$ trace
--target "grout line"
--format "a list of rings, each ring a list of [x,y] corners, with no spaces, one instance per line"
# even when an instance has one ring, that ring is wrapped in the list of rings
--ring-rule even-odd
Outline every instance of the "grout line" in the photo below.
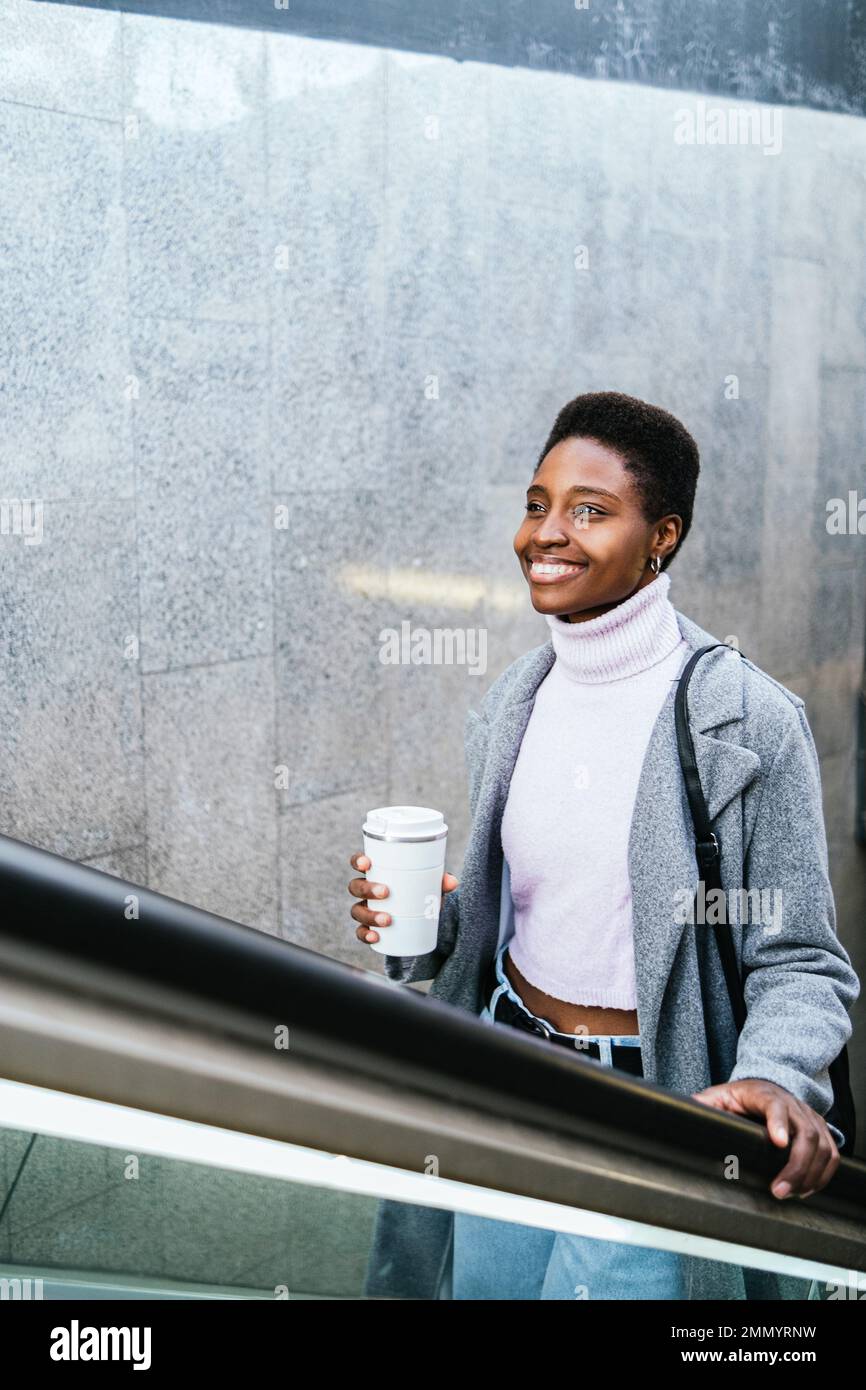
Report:
[[[140,724],[139,729],[139,747],[141,762],[141,779],[144,868],[145,885],[150,881],[150,860],[147,769],[145,673],[143,669],[143,652],[141,578],[142,565],[139,508],[139,485],[135,403],[129,401],[129,441],[132,454],[133,501],[133,527],[135,536],[136,590]],[[133,363],[133,350],[129,232],[129,207],[127,173],[127,141],[125,135],[125,124],[122,118],[120,127],[122,143],[121,189],[124,212],[124,244],[126,287],[126,319],[128,366],[130,373],[135,377],[137,364]],[[127,112],[127,78],[125,44],[125,17],[122,12],[119,17],[120,87],[122,113]]]
[[[180,675],[190,671],[206,670],[237,665],[246,662],[265,661],[272,657],[272,652],[265,650],[260,652],[250,653],[235,657],[218,658],[210,661],[189,662],[181,665],[158,668],[141,672],[143,682],[155,676]]]
[[[3,96],[0,100],[0,106],[8,106],[43,112],[47,114],[54,114],[65,119],[74,119],[94,122],[105,125],[122,127],[122,117],[114,118],[97,116],[90,113],[65,110],[61,108],[54,108]]]
[[[134,852],[146,848],[145,843],[142,839],[133,843],[120,846],[111,846],[96,854],[90,855],[86,858],[79,858],[75,861],[87,866],[92,865],[93,861],[98,858],[104,858],[121,854]]]
[[[274,525],[274,507],[270,505],[270,562],[272,629],[271,654],[271,671],[273,690],[273,770],[280,762],[280,708],[277,659],[278,645],[276,606],[276,529]],[[269,43],[266,34],[263,39],[262,76],[263,87],[262,110],[265,218],[269,236],[274,229],[270,172],[270,122],[269,99],[270,84]],[[268,294],[266,325],[266,437],[268,453],[268,475],[271,500],[278,495],[275,484],[273,429],[273,295]],[[274,908],[274,930],[277,937],[283,936],[283,885],[281,843],[281,824],[283,811],[281,794],[274,780],[272,787],[274,815],[274,846],[275,862],[274,885],[276,897]],[[273,269],[272,247],[267,264]]]

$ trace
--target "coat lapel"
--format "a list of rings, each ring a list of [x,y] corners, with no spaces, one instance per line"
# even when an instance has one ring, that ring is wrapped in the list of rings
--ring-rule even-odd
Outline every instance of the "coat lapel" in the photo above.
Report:
[[[629,839],[629,859],[638,986],[638,1010],[643,1052],[652,1067],[662,999],[685,926],[674,921],[674,889],[683,888],[694,894],[698,880],[691,820],[677,752],[673,685],[661,708],[650,737],[638,785]],[[698,662],[688,686],[688,710],[698,768],[711,820],[756,777],[761,765],[757,754],[736,742],[738,726],[744,714],[742,662],[729,648],[717,647]],[[488,881],[499,887],[502,866],[501,823],[511,778],[537,690],[556,658],[550,641],[533,652],[499,710],[490,740],[480,789],[478,828],[488,839],[479,848],[487,865]],[[680,630],[691,652],[718,640],[675,609]]]
[[[491,898],[499,893],[503,859],[501,839],[501,824],[513,771],[538,687],[555,660],[555,654],[551,641],[531,653],[531,659],[515,680],[498,712],[492,729],[482,728],[486,745],[479,751],[484,760],[481,781],[475,805],[473,834],[477,837],[476,861],[484,866],[485,883],[489,885]],[[498,910],[491,913],[490,922],[498,920]]]

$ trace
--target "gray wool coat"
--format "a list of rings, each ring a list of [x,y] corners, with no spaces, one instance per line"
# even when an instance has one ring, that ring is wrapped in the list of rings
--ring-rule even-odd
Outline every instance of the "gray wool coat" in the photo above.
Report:
[[[698,887],[693,832],[676,745],[673,681],[653,727],[639,779],[629,839],[638,1020],[645,1077],[686,1096],[714,1083],[710,1056],[716,1057],[715,1079],[764,1078],[781,1086],[823,1115],[833,1100],[828,1068],[853,1031],[848,1011],[859,993],[859,980],[836,933],[817,755],[803,700],[731,647],[718,647],[700,659],[689,683],[688,707],[697,763],[709,813],[722,847],[722,885],[783,890],[774,932],[730,914],[738,963],[746,969],[747,1020],[738,1041],[712,933],[687,930],[673,919],[671,884]],[[500,831],[510,780],[538,687],[556,658],[551,640],[518,658],[498,677],[465,721],[465,750],[472,821],[459,887],[443,897],[436,950],[422,957],[384,957],[387,977],[402,982],[433,980],[428,993],[476,1015],[485,1007],[482,978],[499,945],[513,935],[513,914]],[[384,1200],[379,1205],[365,1287],[367,1295],[425,1298],[449,1297],[453,1213]],[[805,1298],[809,1280],[743,1271],[739,1266],[693,1257],[688,1260],[691,1298]],[[718,639],[676,610],[678,624],[691,652]],[[698,952],[718,1010],[705,1019],[698,970]]]

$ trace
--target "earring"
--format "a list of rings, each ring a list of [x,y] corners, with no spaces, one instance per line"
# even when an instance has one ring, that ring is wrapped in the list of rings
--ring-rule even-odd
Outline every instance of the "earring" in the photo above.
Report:
[[[661,565],[661,561],[659,556],[655,555],[650,557],[650,565],[653,573],[657,575],[660,571]]]

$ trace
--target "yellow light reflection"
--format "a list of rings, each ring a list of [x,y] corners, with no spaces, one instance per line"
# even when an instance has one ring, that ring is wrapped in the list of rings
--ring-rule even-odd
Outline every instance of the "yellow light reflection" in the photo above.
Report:
[[[385,598],[397,602],[427,604],[471,611],[482,599],[491,610],[504,613],[515,613],[525,608],[529,602],[525,586],[509,581],[488,580],[483,577],[430,571],[419,567],[385,568],[349,565],[341,569],[338,582],[348,592],[375,598]]]

